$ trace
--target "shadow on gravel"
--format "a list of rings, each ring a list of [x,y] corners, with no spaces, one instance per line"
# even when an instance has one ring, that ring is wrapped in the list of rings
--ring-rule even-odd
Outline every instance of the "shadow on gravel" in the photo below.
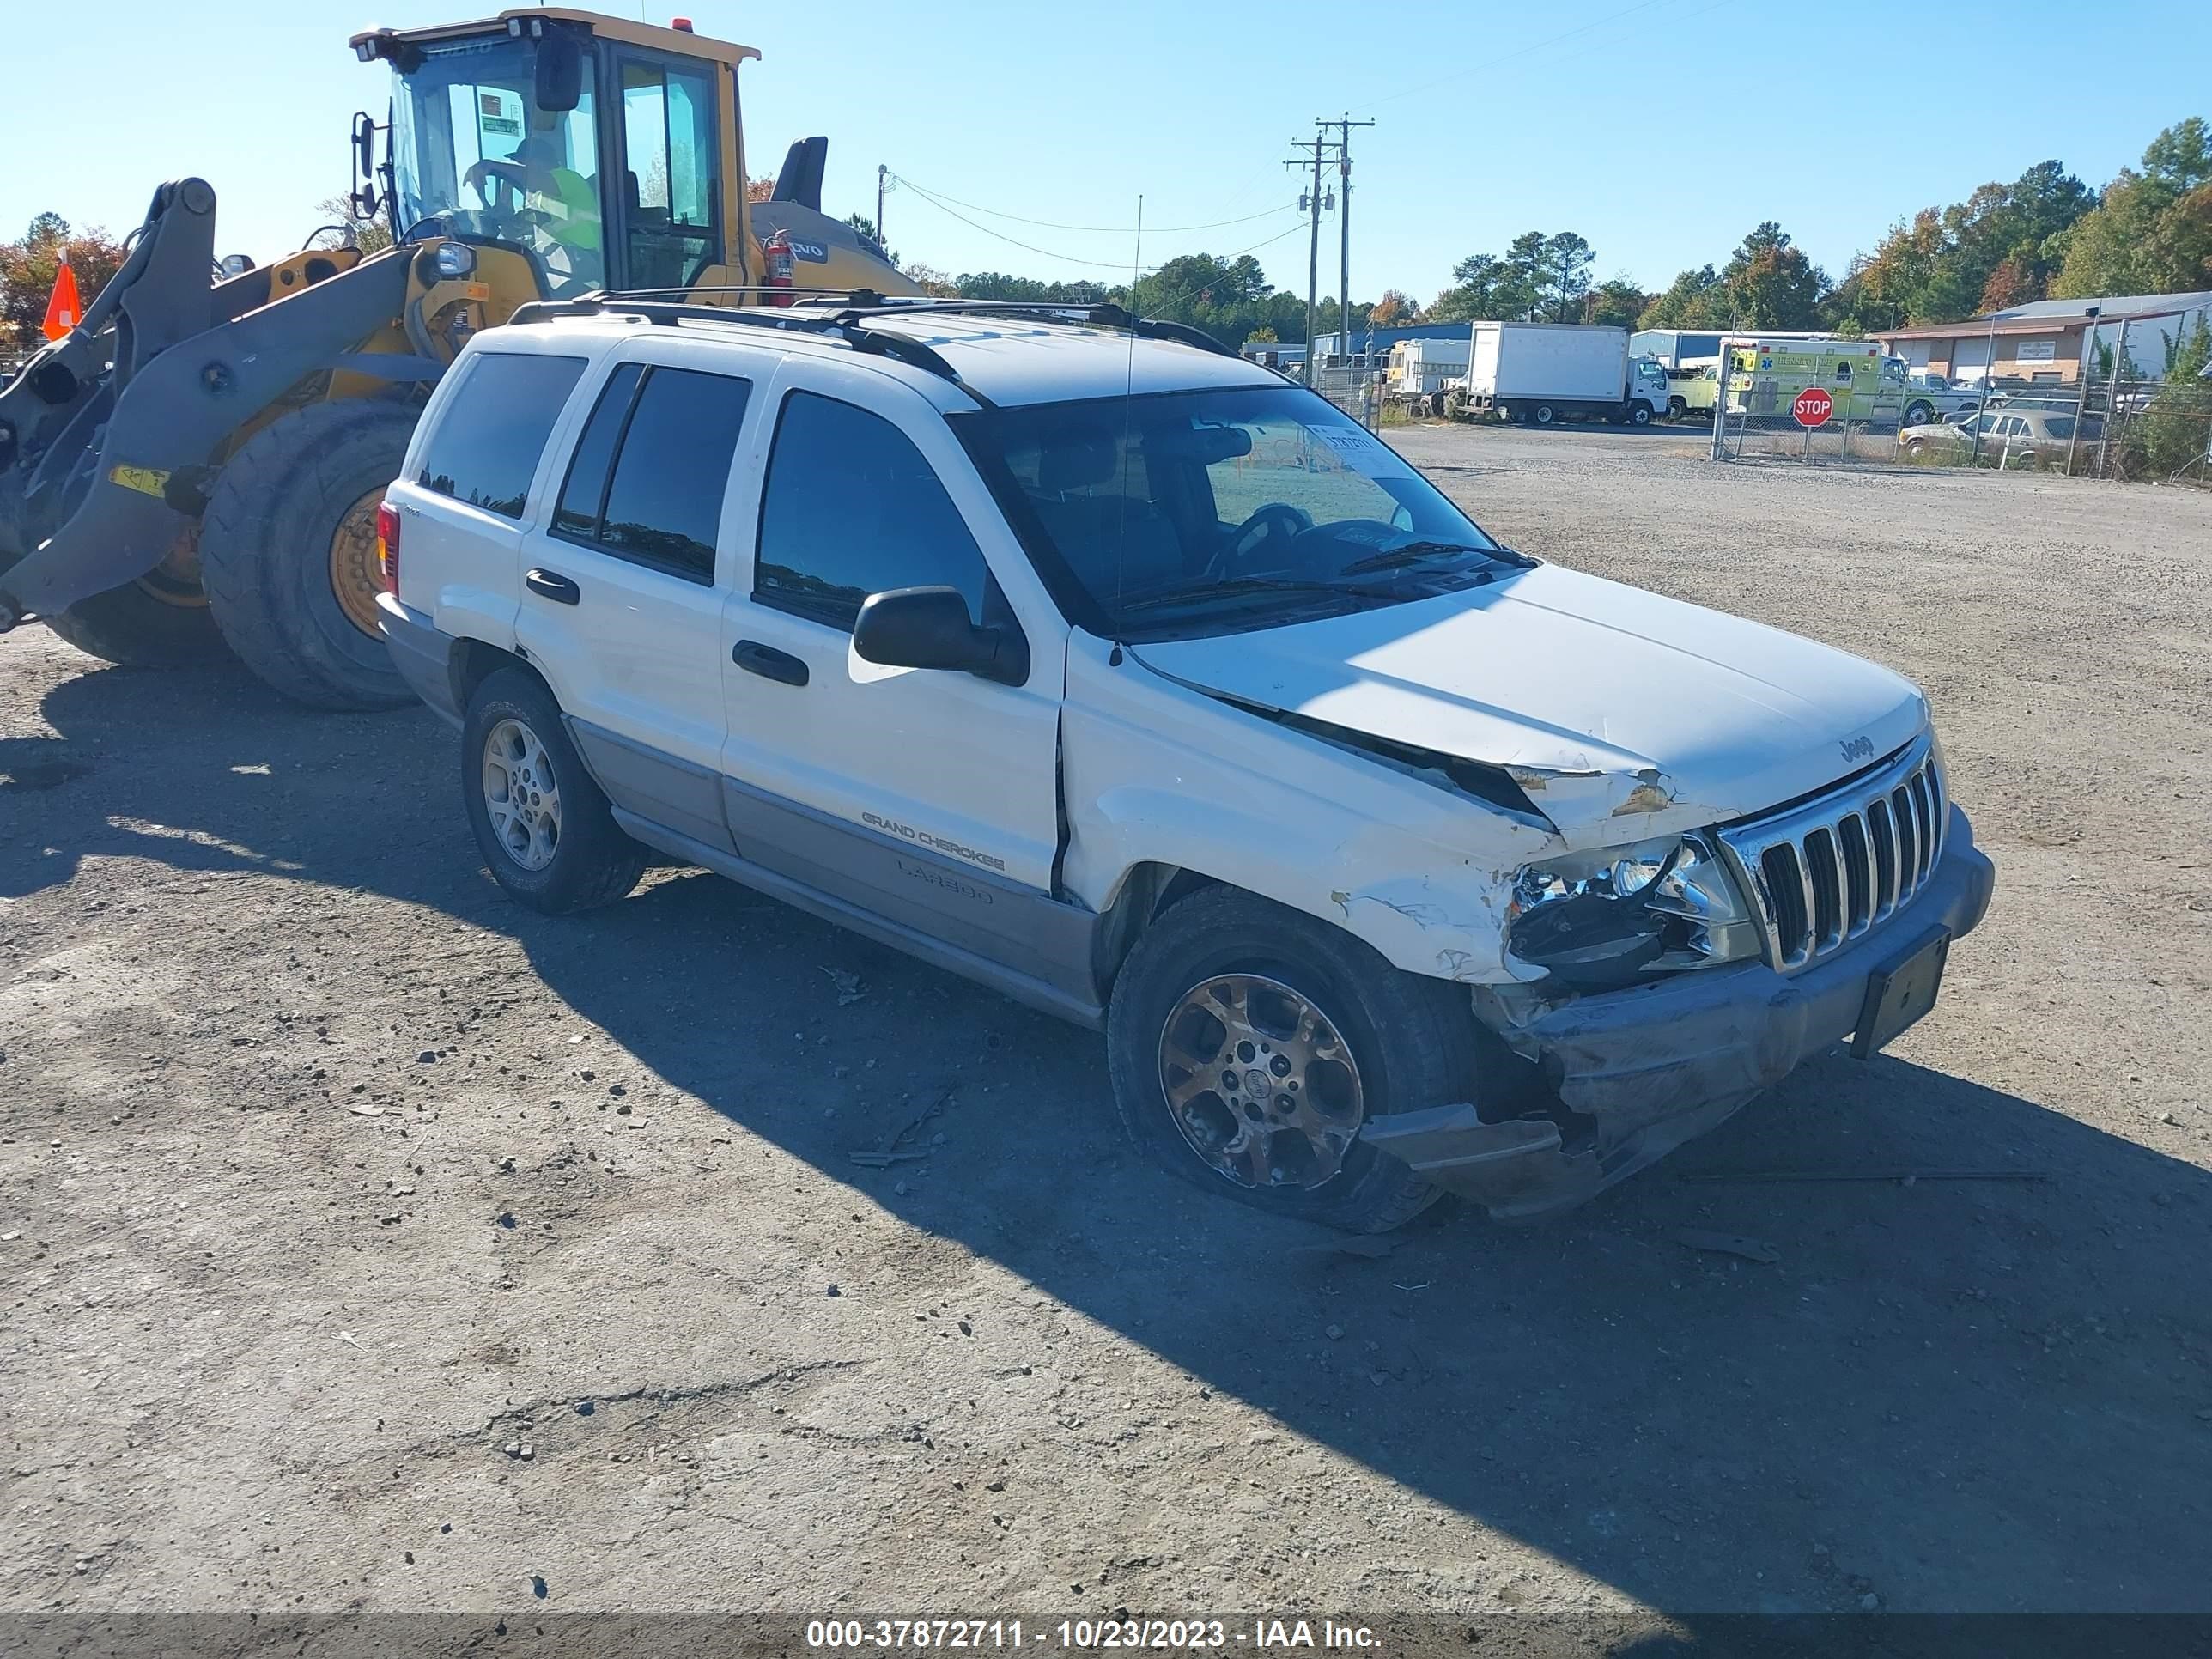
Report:
[[[2204,1173],[2031,1102],[1897,1059],[1817,1061],[1715,1134],[1558,1224],[1516,1233],[1461,1215],[1414,1229],[1385,1259],[1363,1257],[1156,1175],[1125,1151],[1112,1121],[1098,1041],[713,878],[674,872],[606,912],[553,923],[507,904],[483,872],[458,806],[453,737],[425,714],[337,719],[286,708],[243,678],[189,682],[107,671],[61,684],[44,705],[59,738],[0,740],[0,775],[82,769],[0,793],[0,893],[17,895],[64,880],[83,857],[127,853],[186,871],[260,870],[434,908],[518,937],[548,986],[653,1073],[910,1223],[1010,1267],[1072,1311],[1164,1355],[1210,1395],[1237,1398],[1443,1504],[1668,1612],[2198,1608],[2212,1604],[2212,1183]],[[1773,1173],[1968,1170],[2041,1173],[2044,1181],[1776,1181]],[[854,1164],[942,1096],[944,1109],[907,1138],[928,1160],[878,1170]],[[1682,1231],[1750,1237],[1779,1255],[1767,1264],[1682,1243]],[[1413,1562],[1431,1559],[1418,1506],[1398,1518]],[[1376,1539],[1373,1580],[1387,1602],[1394,1544]],[[827,968],[860,976],[860,1000],[842,1007]]]

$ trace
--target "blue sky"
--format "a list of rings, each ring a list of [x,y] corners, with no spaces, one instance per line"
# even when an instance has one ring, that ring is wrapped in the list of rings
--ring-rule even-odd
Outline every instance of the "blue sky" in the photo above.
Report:
[[[888,239],[909,263],[1040,276],[1127,273],[1138,194],[1154,228],[1259,216],[1218,228],[1147,236],[1146,266],[1177,252],[1254,251],[1277,283],[1303,289],[1305,246],[1284,159],[1317,116],[1349,110],[1381,124],[1355,136],[1352,290],[1364,299],[1395,285],[1426,301],[1465,252],[1498,250],[1523,229],[1577,229],[1595,245],[1599,277],[1623,272],[1656,289],[1686,265],[1719,260],[1759,219],[1776,218],[1835,276],[1898,216],[2055,155],[2094,186],[2133,161],[2160,126],[2212,110],[2212,9],[2199,0],[2131,0],[2088,9],[2039,0],[1983,4],[1863,0],[1847,7],[1776,6],[1766,0],[1593,0],[1580,9],[1402,1],[1397,5],[1122,3],[1109,29],[1071,9],[995,1],[875,14],[687,0],[698,28],[762,48],[742,77],[751,169],[771,171],[792,137],[830,134],[829,206],[872,212],[878,161],[940,197],[1107,232],[1048,228],[959,210],[1039,254],[975,230],[908,190],[887,200]],[[220,194],[220,249],[269,257],[295,246],[317,221],[313,204],[347,183],[346,119],[356,107],[384,108],[386,73],[353,62],[344,38],[362,26],[438,21],[432,0],[89,0],[58,27],[15,31],[0,122],[0,233],[46,208],[120,232],[137,221],[155,182],[198,172]],[[1334,222],[1324,243],[1322,292],[1334,290]]]

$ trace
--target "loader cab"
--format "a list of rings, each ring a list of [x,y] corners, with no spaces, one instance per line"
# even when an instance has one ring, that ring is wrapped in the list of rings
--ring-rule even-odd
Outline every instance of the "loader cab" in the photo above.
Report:
[[[734,70],[752,49],[666,29],[576,12],[532,9],[475,24],[355,37],[357,57],[391,62],[394,73],[386,177],[392,232],[403,241],[442,236],[522,255],[535,283],[538,297],[566,297],[594,289],[684,289],[722,267],[743,270],[745,239]]]

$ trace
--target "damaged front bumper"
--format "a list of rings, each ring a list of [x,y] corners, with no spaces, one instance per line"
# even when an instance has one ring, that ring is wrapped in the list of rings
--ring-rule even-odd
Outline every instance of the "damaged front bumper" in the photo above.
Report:
[[[1529,1221],[1571,1207],[1724,1121],[1755,1094],[1856,1031],[1868,1003],[1869,981],[1918,954],[1933,939],[1964,935],[1981,921],[1994,888],[1994,866],[1974,845],[1966,814],[1952,806],[1940,865],[1912,900],[1874,933],[1810,968],[1785,976],[1760,962],[1693,971],[1644,988],[1579,998],[1502,1034],[1514,1048],[1538,1060],[1565,1111],[1563,1116],[1485,1122],[1471,1103],[1450,1104],[1372,1120],[1362,1137],[1444,1188],[1483,1206],[1498,1220]]]

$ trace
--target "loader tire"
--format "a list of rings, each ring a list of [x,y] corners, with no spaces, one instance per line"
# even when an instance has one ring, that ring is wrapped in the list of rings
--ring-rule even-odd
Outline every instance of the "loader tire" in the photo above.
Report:
[[[230,654],[214,623],[200,580],[197,546],[198,526],[187,523],[160,564],[141,578],[77,602],[46,621],[57,635],[84,653],[118,665],[161,668],[186,668],[223,660]]]
[[[216,624],[233,649],[252,672],[282,694],[311,707],[332,709],[373,709],[414,702],[364,602],[362,538],[385,486],[397,477],[419,412],[415,405],[380,398],[313,405],[284,416],[249,440],[223,466],[203,520],[200,550],[204,580]]]
[[[224,659],[229,654],[205,602],[159,595],[138,581],[79,601],[46,621],[52,632],[80,651],[117,665],[166,668],[195,667]]]

